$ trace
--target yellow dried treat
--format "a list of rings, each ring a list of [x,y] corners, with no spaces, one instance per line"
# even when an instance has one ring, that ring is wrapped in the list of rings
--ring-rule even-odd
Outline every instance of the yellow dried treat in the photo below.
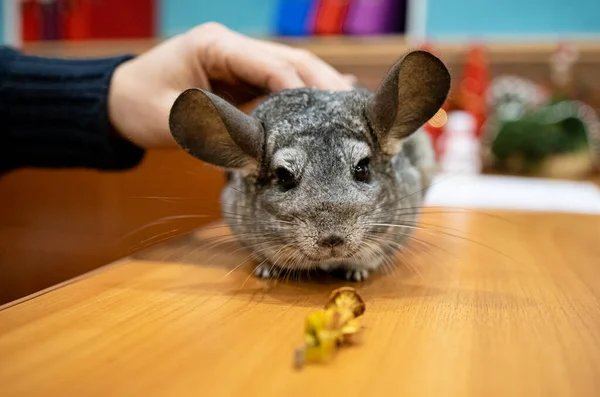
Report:
[[[325,307],[326,308],[336,307],[342,310],[346,309],[351,311],[355,317],[359,317],[363,314],[365,310],[365,306],[364,302],[355,289],[350,287],[342,287],[333,291],[330,295],[329,300]]]
[[[308,362],[321,362],[330,360],[339,346],[355,342],[354,338],[359,332],[361,328],[356,318],[364,313],[365,305],[362,299],[353,288],[345,287],[333,291],[324,309],[310,313],[305,322],[304,346],[295,352],[295,365],[300,368]]]

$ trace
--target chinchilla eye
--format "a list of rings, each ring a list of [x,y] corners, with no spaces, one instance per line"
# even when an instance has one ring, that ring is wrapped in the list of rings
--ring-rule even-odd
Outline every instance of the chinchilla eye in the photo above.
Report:
[[[275,174],[277,178],[279,185],[286,191],[292,189],[297,186],[297,181],[294,175],[288,170],[282,167],[276,168]]]
[[[365,158],[360,161],[359,161],[354,170],[354,176],[355,180],[359,182],[368,183],[370,180],[370,170],[369,168],[370,160],[369,158]]]

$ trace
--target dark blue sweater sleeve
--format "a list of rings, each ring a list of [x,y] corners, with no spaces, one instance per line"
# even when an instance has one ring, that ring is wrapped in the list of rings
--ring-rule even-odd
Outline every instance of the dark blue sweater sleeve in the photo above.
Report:
[[[119,136],[111,125],[107,111],[108,90],[112,75],[117,66],[132,57],[126,56],[110,58],[73,60],[44,58],[25,55],[11,48],[0,47],[0,172],[25,167],[42,167],[61,168],[68,167],[93,168],[103,170],[122,170],[135,167],[143,157],[144,151]]]

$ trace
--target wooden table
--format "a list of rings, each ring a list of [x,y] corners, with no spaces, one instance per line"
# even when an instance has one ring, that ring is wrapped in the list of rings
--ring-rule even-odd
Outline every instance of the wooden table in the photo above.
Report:
[[[0,308],[0,396],[13,396],[373,396],[600,396],[600,216],[518,213],[486,213],[477,211],[428,209],[423,221],[431,230],[418,232],[418,242],[404,258],[413,270],[399,264],[395,270],[357,285],[368,306],[361,323],[366,327],[362,345],[341,350],[332,363],[293,370],[292,353],[301,342],[304,316],[322,305],[333,288],[345,284],[326,279],[289,282],[266,282],[250,277],[251,263],[232,271],[247,258],[247,253],[231,246],[216,249],[214,242],[228,232],[222,227],[209,228],[148,251],[42,293]]]

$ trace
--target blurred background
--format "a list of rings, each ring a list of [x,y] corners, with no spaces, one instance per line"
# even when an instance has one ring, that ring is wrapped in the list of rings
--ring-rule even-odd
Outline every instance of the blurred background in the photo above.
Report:
[[[361,84],[373,90],[392,63],[408,49],[425,48],[440,56],[452,71],[453,81],[451,96],[440,112],[424,126],[433,139],[443,172],[454,174],[498,174],[542,178],[599,181],[600,127],[597,114],[600,107],[600,0],[218,0],[0,0],[0,43],[15,46],[30,54],[59,57],[90,57],[141,52],[167,38],[205,22],[216,21],[242,33],[309,49],[344,73],[356,74]],[[53,285],[219,218],[218,196],[224,180],[220,171],[200,163],[181,152],[150,152],[140,167],[127,173],[105,173],[83,170],[23,170],[0,176],[0,304]]]

